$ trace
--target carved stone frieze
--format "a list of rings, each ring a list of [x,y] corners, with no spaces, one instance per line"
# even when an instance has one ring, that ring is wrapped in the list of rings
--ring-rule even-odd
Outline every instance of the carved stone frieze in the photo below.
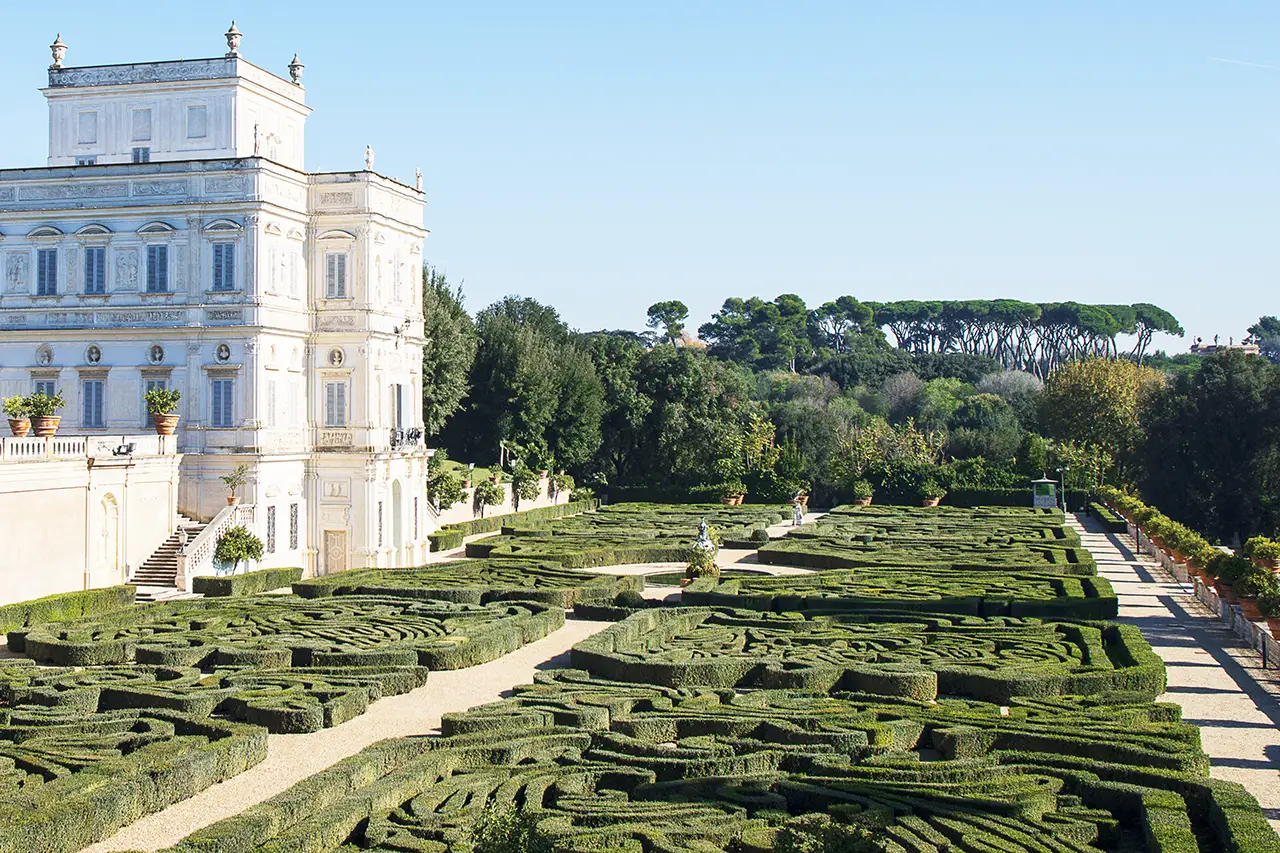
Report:
[[[125,183],[78,183],[76,184],[61,184],[25,186],[21,188],[21,198],[25,201],[104,198],[121,198],[129,196],[129,185]]]
[[[11,253],[7,256],[5,266],[5,273],[6,289],[8,293],[28,293],[28,276],[29,258],[27,252],[21,253]]]
[[[119,251],[116,258],[116,288],[125,291],[138,290],[138,271],[139,263],[137,249],[124,249]]]

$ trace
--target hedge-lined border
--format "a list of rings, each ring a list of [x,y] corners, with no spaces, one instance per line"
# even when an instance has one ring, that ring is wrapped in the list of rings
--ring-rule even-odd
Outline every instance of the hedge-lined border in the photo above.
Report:
[[[483,533],[497,532],[510,522],[521,521],[533,522],[549,520],[590,511],[598,507],[598,501],[593,499],[560,504],[502,515],[496,515],[442,526],[437,532],[429,534],[430,550],[435,552],[452,550],[462,546],[466,537]]]
[[[135,587],[131,584],[52,595],[29,601],[0,606],[0,634],[46,623],[55,622],[114,612],[132,607],[135,603]]]
[[[210,597],[227,597],[252,595],[288,587],[301,580],[304,571],[301,567],[264,569],[238,575],[224,576],[200,576],[193,578],[192,591]]]

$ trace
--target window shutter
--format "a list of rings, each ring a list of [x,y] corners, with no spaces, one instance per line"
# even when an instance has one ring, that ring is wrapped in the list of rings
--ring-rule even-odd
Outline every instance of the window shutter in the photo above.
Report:
[[[337,426],[336,419],[336,393],[337,383],[326,383],[326,397],[325,424],[330,427]]]
[[[224,255],[223,262],[224,285],[226,290],[234,290],[236,285],[235,282],[235,267],[234,244],[228,243],[223,245],[223,251]]]
[[[340,254],[338,257],[338,298],[345,298],[347,294],[347,254]]]
[[[277,393],[277,380],[269,380],[267,389],[268,393],[267,406],[268,409],[267,416],[268,427],[276,427]]]
[[[211,413],[211,417],[212,425],[216,427],[221,425],[222,421],[221,412],[221,391],[220,387],[221,383],[219,380],[214,380],[211,384],[211,402],[212,406]]]
[[[213,290],[220,290],[224,289],[224,279],[222,265],[222,253],[220,244],[215,244],[213,248]]]
[[[346,413],[347,409],[346,400],[346,395],[347,387],[345,383],[337,383],[338,414],[339,422],[338,426],[346,427]]]
[[[335,298],[336,292],[336,262],[337,256],[331,254],[326,256],[326,298]]]
[[[147,261],[146,288],[148,292],[155,292],[156,288],[156,276],[157,266],[156,251],[157,247],[152,246],[147,248]]]

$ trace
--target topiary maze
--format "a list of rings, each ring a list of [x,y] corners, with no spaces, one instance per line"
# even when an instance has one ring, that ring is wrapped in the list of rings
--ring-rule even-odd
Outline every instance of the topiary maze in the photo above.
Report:
[[[86,619],[40,625],[9,633],[9,646],[50,667],[23,660],[0,661],[0,851],[75,851],[138,818],[245,770],[265,758],[267,732],[307,732],[338,725],[364,712],[372,701],[422,686],[430,669],[454,669],[491,661],[562,626],[565,610],[532,602],[465,604],[392,597],[346,596],[310,601],[290,595],[196,600],[131,608]]]
[[[761,563],[799,566],[817,569],[858,568],[903,568],[932,571],[941,567],[967,571],[997,570],[1002,571],[1048,570],[1063,574],[1096,575],[1096,562],[1081,545],[1078,534],[1063,525],[1063,515],[1059,510],[1004,507],[959,508],[863,507],[838,507],[818,520],[790,531],[785,538],[765,544],[758,550]]]
[[[715,529],[726,547],[754,549],[769,539],[765,529],[790,517],[789,508],[781,506],[668,505],[640,503],[630,503],[603,507],[597,512],[533,524],[503,527],[501,534],[466,544],[466,556],[473,557],[521,558],[556,562],[566,567],[576,568],[650,562],[685,562],[702,520]]]
[[[883,569],[832,570],[812,574],[776,577],[744,573],[697,579],[683,590],[682,603],[695,606],[717,606],[777,611],[891,609],[990,616],[1025,616],[1096,619],[1115,618],[1119,602],[1108,580],[1098,577],[1061,576],[1045,572],[980,572],[939,569],[928,571],[891,568]]]
[[[1129,693],[1014,699],[1006,706],[956,698],[930,702],[858,693],[670,687],[614,682],[574,669],[539,674],[536,685],[518,688],[513,698],[445,718],[442,738],[386,740],[256,807],[192,835],[171,853],[228,853],[245,850],[471,851],[475,829],[512,810],[527,816],[545,850],[693,853],[784,850],[991,853],[998,851],[1168,851],[1206,853],[1275,851],[1276,839],[1253,799],[1238,785],[1209,779],[1196,727],[1180,722],[1178,708]]]
[[[637,577],[619,577],[581,572],[565,568],[556,562],[528,560],[480,560],[442,562],[410,570],[379,570],[353,571],[293,584],[293,592],[305,598],[319,598],[336,595],[376,595],[427,599],[476,604],[507,600],[531,601],[567,609],[578,603],[611,601],[624,591],[641,591],[644,579]]]

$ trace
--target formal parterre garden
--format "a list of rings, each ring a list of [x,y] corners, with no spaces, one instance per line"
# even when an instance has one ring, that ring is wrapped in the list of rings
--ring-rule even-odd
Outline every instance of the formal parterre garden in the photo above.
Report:
[[[91,612],[75,620],[24,624],[10,639],[29,659],[0,661],[0,851],[70,851],[251,766],[265,756],[267,732],[311,731],[352,718],[379,696],[413,689],[430,671],[489,661],[559,627],[566,607],[634,599],[643,581],[576,570],[602,562],[683,560],[704,517],[727,543],[760,546],[761,559],[824,569],[784,578],[734,574],[692,582],[680,607],[638,609],[574,647],[569,669],[547,670],[500,702],[445,716],[440,735],[382,741],[240,814],[194,832],[170,853],[273,851],[424,853],[564,850],[636,853],[795,853],[799,851],[1280,853],[1280,843],[1254,798],[1239,785],[1210,779],[1197,728],[1181,720],[1179,706],[1155,701],[1165,687],[1165,667],[1136,629],[1111,622],[1116,598],[1058,512],[1012,509],[845,508],[770,544],[759,534],[789,515],[786,507],[620,505],[587,515],[513,526],[487,541],[480,558],[407,570],[359,571],[297,583],[293,596],[251,596]]]

